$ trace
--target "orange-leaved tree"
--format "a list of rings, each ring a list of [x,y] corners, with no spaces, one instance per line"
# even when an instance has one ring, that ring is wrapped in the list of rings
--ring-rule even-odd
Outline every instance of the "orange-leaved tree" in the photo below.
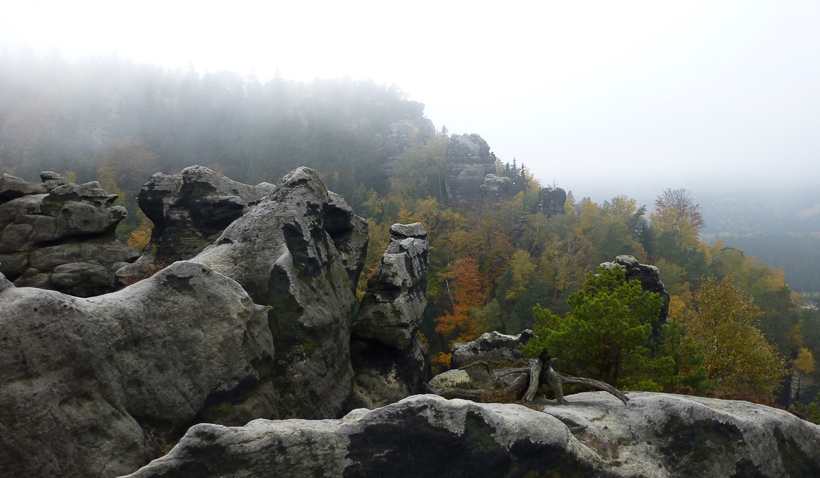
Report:
[[[435,330],[444,337],[448,348],[455,342],[462,342],[472,340],[483,332],[483,326],[476,318],[471,315],[471,310],[482,305],[486,301],[481,285],[481,275],[478,267],[470,256],[458,260],[451,264],[447,271],[441,274],[445,284],[445,296],[444,300],[449,302],[450,310],[445,310],[444,315],[434,319],[437,324]],[[433,360],[444,365],[449,364],[450,354],[442,352]]]

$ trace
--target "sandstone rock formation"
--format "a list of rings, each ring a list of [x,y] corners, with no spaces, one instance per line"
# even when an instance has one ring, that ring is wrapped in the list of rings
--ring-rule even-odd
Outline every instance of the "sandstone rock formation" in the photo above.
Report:
[[[85,300],[35,288],[17,288],[0,273],[0,476],[114,476],[135,470],[178,439],[191,424],[205,422],[239,425],[255,418],[330,418],[349,412],[354,404],[390,403],[417,391],[429,373],[429,364],[416,330],[424,305],[427,244],[421,224],[393,226],[394,239],[365,305],[356,363],[361,365],[356,396],[350,347],[352,324],[358,305],[355,292],[368,242],[367,221],[355,215],[342,198],[326,189],[315,170],[300,168],[285,176],[269,195],[255,202],[241,203],[249,210],[220,233],[213,244],[188,261],[177,261],[152,276],[117,292]],[[147,190],[156,192],[166,179],[178,193],[189,179],[190,188],[181,196],[159,194],[145,205],[161,205],[162,218],[191,218],[202,211],[174,209],[184,204],[235,204],[242,202],[207,195],[225,181],[205,168],[190,168],[177,180],[171,176],[155,176]],[[394,352],[389,359],[400,373],[382,373],[383,358],[372,362],[373,347]],[[205,236],[176,235],[181,241],[170,240],[167,227],[159,240],[192,247]],[[389,323],[374,320],[386,313],[392,314]],[[240,185],[234,185],[234,192],[247,191]],[[386,303],[395,291],[395,301]]]
[[[485,177],[483,182],[479,188],[483,196],[486,197],[496,199],[507,199],[513,196],[514,185],[511,178],[500,176],[493,174],[487,174]]]
[[[238,425],[256,417],[276,415],[271,390],[259,384],[271,368],[273,348],[265,307],[257,306],[236,282],[200,264],[179,261],[150,278],[114,293],[87,299],[41,289],[15,287],[0,274],[0,477],[42,476],[114,476],[132,471],[157,455],[161,446],[181,435],[190,424],[205,420]]]
[[[168,454],[135,473],[130,478],[246,476],[271,477],[346,476],[471,476],[494,477],[523,476],[655,477],[710,477],[743,476],[778,477],[817,476],[820,471],[820,428],[780,410],[745,402],[651,393],[631,393],[629,407],[602,391],[568,396],[569,405],[557,407],[546,401],[531,408],[513,404],[479,404],[464,400],[448,400],[432,395],[418,395],[376,410],[356,410],[341,419],[310,422],[299,420],[269,421],[260,419],[238,428],[204,424],[192,427],[177,446]]]
[[[626,281],[638,280],[641,284],[643,291],[648,292],[658,293],[664,301],[659,320],[653,327],[654,330],[667,319],[670,297],[663,284],[660,279],[660,273],[657,267],[650,265],[640,264],[635,257],[628,255],[618,255],[613,262],[602,263],[601,266],[606,268],[619,267],[623,268],[626,272]]]
[[[355,284],[362,266],[368,239],[365,220],[355,215],[342,199],[325,188],[315,170],[299,167],[281,179],[273,193],[265,197],[246,214],[229,225],[211,246],[192,259],[236,280],[256,303],[269,306],[268,319],[276,348],[273,375],[280,415],[284,417],[319,418],[335,417],[345,412],[352,389],[353,372],[350,359],[350,334],[354,308],[357,303]]]
[[[118,195],[108,195],[96,181],[79,185],[70,183],[54,172],[42,172],[41,183],[31,183],[5,174],[0,181],[0,272],[17,285],[57,290],[76,296],[87,297],[113,291],[122,286],[116,275],[116,270],[135,260],[140,254],[136,249],[116,240],[114,233],[117,226],[126,215],[126,209],[113,205]]]
[[[394,224],[391,228],[391,240],[380,263],[370,276],[367,285],[368,289],[361,301],[359,312],[352,326],[351,355],[356,376],[354,389],[355,397],[359,404],[368,408],[382,406],[423,391],[424,385],[430,378],[429,355],[419,336],[419,328],[426,303],[425,295],[428,246],[426,231],[420,222],[408,225]]]
[[[491,153],[488,144],[478,134],[464,135],[453,134],[450,138],[447,148],[446,159],[447,169],[445,177],[447,196],[451,199],[467,199],[480,197],[481,191],[480,187],[484,182],[486,175],[495,173],[495,156]]]
[[[520,345],[524,345],[534,334],[532,330],[527,329],[517,335],[506,335],[495,331],[484,334],[474,341],[453,344],[450,368],[456,369],[477,361],[501,361],[514,363],[524,358],[520,351]]]
[[[178,260],[192,258],[215,240],[227,226],[247,212],[250,204],[273,192],[275,185],[263,183],[253,186],[234,181],[208,168],[200,166],[192,166],[175,175],[156,173],[142,188],[138,197],[139,206],[154,225],[149,249],[156,249],[155,259],[169,263]]]
[[[566,213],[563,208],[567,198],[566,192],[562,188],[554,187],[549,187],[540,189],[539,198],[539,209],[547,218]]]

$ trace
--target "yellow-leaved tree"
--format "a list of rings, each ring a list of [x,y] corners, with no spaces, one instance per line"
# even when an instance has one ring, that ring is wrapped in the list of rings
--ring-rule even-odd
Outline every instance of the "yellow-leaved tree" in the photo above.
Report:
[[[716,382],[719,390],[724,396],[766,402],[773,400],[774,393],[781,385],[782,380],[787,373],[785,361],[778,353],[776,346],[768,343],[759,328],[759,322],[762,312],[740,286],[735,283],[730,276],[722,280],[707,278],[694,296],[692,306],[685,312],[687,332],[701,348],[708,377]]]

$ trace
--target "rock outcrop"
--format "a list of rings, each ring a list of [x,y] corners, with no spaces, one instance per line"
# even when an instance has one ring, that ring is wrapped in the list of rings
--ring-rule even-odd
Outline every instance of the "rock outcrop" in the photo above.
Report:
[[[450,367],[456,369],[478,361],[498,361],[514,363],[524,358],[519,347],[526,344],[534,335],[532,330],[527,329],[517,335],[506,335],[495,331],[484,334],[475,340],[463,343],[453,343]]]
[[[483,182],[479,188],[483,196],[489,198],[500,200],[509,198],[513,196],[514,187],[512,179],[494,174],[487,174],[485,177]]]
[[[746,476],[775,477],[819,476],[820,472],[820,428],[783,411],[746,402],[649,393],[630,393],[629,407],[604,392],[569,395],[568,405],[556,406],[546,401],[530,408],[513,404],[479,404],[464,400],[448,400],[432,395],[418,395],[376,410],[356,410],[341,419],[310,422],[299,420],[269,421],[260,419],[238,428],[205,424],[194,426],[170,453],[138,471],[131,478],[246,476],[271,477],[346,476],[485,476],[703,477]]]
[[[394,239],[364,301],[356,340],[358,372],[355,396],[351,340],[352,322],[359,305],[354,291],[364,262],[368,239],[366,220],[356,216],[341,197],[327,190],[314,170],[299,167],[274,186],[255,188],[229,182],[205,168],[187,168],[180,177],[156,175],[144,190],[157,194],[142,203],[167,226],[154,237],[175,253],[195,251],[221,221],[246,210],[216,237],[214,242],[188,261],[177,261],[150,277],[114,293],[83,300],[34,288],[17,288],[0,273],[0,476],[113,476],[135,470],[180,436],[190,425],[205,421],[237,426],[255,418],[330,418],[348,413],[354,403],[371,406],[396,401],[418,391],[429,377],[429,362],[416,330],[425,306],[427,254],[426,232],[420,224],[393,226]],[[173,230],[203,214],[211,216],[208,230],[202,217],[195,235]],[[229,188],[238,195],[232,199],[208,194]],[[251,200],[262,188],[272,192],[259,200]],[[226,207],[224,217],[218,214],[219,207],[229,203],[242,207]],[[76,243],[74,254],[82,254],[87,244]],[[12,192],[10,202],[28,198]],[[393,354],[387,359],[375,355],[387,350]],[[380,368],[392,360],[390,371]]]
[[[123,286],[115,274],[118,269],[137,259],[139,251],[115,239],[115,230],[120,221],[126,217],[126,209],[113,204],[118,196],[107,194],[96,181],[78,185],[70,183],[54,172],[42,172],[41,183],[31,183],[5,174],[0,181],[0,272],[17,285],[57,290],[72,295],[86,297],[114,291]]]
[[[657,267],[650,265],[640,264],[634,256],[626,255],[618,255],[613,262],[602,263],[601,266],[609,269],[615,267],[622,267],[626,272],[626,281],[638,280],[641,284],[643,291],[646,292],[658,293],[664,301],[660,316],[659,321],[653,324],[653,330],[660,326],[667,319],[670,299],[669,295],[660,279],[660,273]]]
[[[183,169],[182,173],[171,175],[157,173],[143,186],[138,196],[138,205],[154,224],[151,240],[148,249],[156,249],[155,259],[168,263],[178,260],[190,259],[207,247],[233,222],[249,210],[249,206],[274,190],[275,186],[265,182],[254,186],[234,181],[208,168],[201,166],[193,166]]]
[[[450,138],[447,148],[445,184],[448,198],[456,200],[478,198],[481,194],[481,187],[487,175],[495,173],[495,157],[490,151],[489,145],[478,134],[464,135],[453,134]]]
[[[0,477],[55,476],[67,477],[114,476],[131,472],[158,455],[161,447],[179,437],[192,423],[207,421],[238,425],[260,416],[276,417],[269,375],[274,342],[267,324],[266,308],[256,305],[236,282],[200,264],[177,262],[150,278],[113,293],[87,299],[41,289],[15,287],[0,274]]]
[[[359,405],[372,408],[395,402],[412,394],[421,393],[430,377],[429,357],[419,335],[419,328],[426,303],[425,295],[428,246],[427,232],[421,223],[408,224],[394,224],[391,228],[391,241],[381,261],[368,280],[366,292],[361,301],[359,312],[352,326],[351,351],[355,376],[354,395]]]
[[[409,148],[423,144],[435,134],[435,128],[431,120],[424,116],[424,104],[416,101],[408,101],[401,104],[406,119],[397,122],[391,123],[384,135],[384,151],[387,158],[384,165],[384,174],[388,179],[394,177],[401,163],[401,155]]]
[[[317,172],[308,168],[299,168],[285,176],[271,193],[224,230],[214,243],[192,259],[237,281],[257,304],[270,306],[268,320],[276,348],[272,377],[280,415],[284,417],[317,418],[337,417],[347,411],[352,389],[353,377],[349,348],[352,319],[357,302],[355,287],[362,266],[368,239],[366,221],[354,214],[341,197],[327,190],[320,180]]]
[[[539,198],[539,210],[548,218],[558,215],[565,214],[564,206],[567,198],[566,192],[562,188],[554,187],[548,187],[540,189]]]

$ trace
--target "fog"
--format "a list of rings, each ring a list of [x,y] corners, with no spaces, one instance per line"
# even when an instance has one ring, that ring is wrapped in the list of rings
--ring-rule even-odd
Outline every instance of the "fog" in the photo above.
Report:
[[[647,200],[669,186],[700,190],[806,186],[818,182],[820,141],[820,2],[541,2],[504,2],[486,6],[473,2],[237,2],[225,3],[144,1],[137,4],[82,0],[70,2],[44,1],[8,2],[0,19],[0,45],[7,51],[26,45],[36,51],[71,58],[106,54],[174,69],[206,71],[228,70],[265,79],[278,75],[289,80],[309,81],[315,78],[371,78],[380,83],[398,86],[410,99],[424,102],[426,114],[440,129],[444,124],[451,133],[481,133],[501,160],[522,162],[544,183],[553,183],[598,201],[621,193]]]

